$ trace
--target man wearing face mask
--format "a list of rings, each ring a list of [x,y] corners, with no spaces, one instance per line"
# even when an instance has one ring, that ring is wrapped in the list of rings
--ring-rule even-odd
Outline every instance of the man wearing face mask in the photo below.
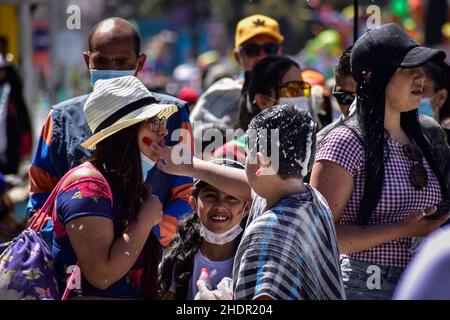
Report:
[[[43,205],[48,196],[60,178],[68,171],[79,164],[82,159],[91,155],[90,151],[82,147],[81,143],[92,135],[83,112],[83,106],[90,95],[84,95],[63,102],[53,106],[42,129],[41,134],[29,173],[30,181],[30,198],[28,206],[28,212],[30,216]],[[126,20],[119,18],[109,18],[98,23],[91,31],[88,42],[89,50],[84,53],[84,59],[90,72],[92,86],[98,79],[107,79],[130,75],[137,75],[144,65],[147,56],[140,52],[140,38],[137,30]],[[165,174],[155,167],[153,161],[143,159],[142,165],[145,172],[146,182],[150,184],[153,194],[158,195],[163,206],[164,213],[162,221],[156,228],[155,232],[159,237],[162,245],[167,245],[171,240],[175,232],[178,219],[192,213],[192,209],[187,201],[189,191],[192,185],[192,179],[185,177],[177,177]],[[168,133],[164,141],[164,145],[174,145],[180,141],[171,141],[172,132],[178,129],[185,129],[185,132],[192,132],[188,117],[187,106],[185,102],[167,95],[152,93],[157,103],[168,104],[175,104],[179,110],[167,120]],[[51,244],[52,232],[51,219],[43,231],[46,242]],[[189,149],[193,147],[192,134],[182,136]],[[153,141],[145,141],[149,146]]]

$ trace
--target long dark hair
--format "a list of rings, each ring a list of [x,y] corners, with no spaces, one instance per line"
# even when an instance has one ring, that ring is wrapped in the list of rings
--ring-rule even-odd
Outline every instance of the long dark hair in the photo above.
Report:
[[[113,195],[114,206],[117,213],[115,217],[115,238],[120,237],[123,232],[131,221],[136,221],[139,211],[144,200],[148,197],[150,193],[147,185],[142,183],[143,179],[137,135],[141,124],[140,123],[122,130],[116,133],[112,136],[98,143],[93,155],[89,160],[101,173],[105,177],[109,184]],[[144,262],[144,271],[141,281],[142,294],[144,299],[157,299],[157,271],[160,253],[160,244],[153,232],[151,232],[147,240],[143,249],[145,255]]]
[[[357,117],[362,137],[362,142],[365,154],[365,179],[363,195],[360,203],[360,207],[358,217],[358,224],[363,225],[367,225],[373,212],[377,206],[381,196],[384,177],[384,163],[389,156],[388,149],[386,145],[384,124],[385,108],[385,94],[386,88],[390,80],[396,71],[396,68],[380,68],[372,72],[370,80],[366,82],[364,74],[357,80],[358,84],[357,91]],[[432,155],[430,143],[424,135],[418,119],[417,109],[415,109],[401,114],[401,127],[409,137],[411,137],[421,150],[437,178],[440,184],[443,197],[447,196],[447,188],[443,178],[440,173]]]
[[[175,294],[176,300],[187,300],[189,284],[192,275],[194,264],[194,257],[201,244],[203,239],[200,235],[201,224],[198,215],[195,211],[194,213],[180,222],[177,233],[169,247],[167,248],[161,263],[158,280],[159,280],[159,293],[162,298],[169,292],[173,277],[175,280]],[[196,200],[200,191],[207,184],[201,184],[192,190],[192,195]],[[243,231],[235,240],[235,251],[236,251],[243,233]],[[246,220],[244,217],[240,223],[244,224]]]
[[[269,56],[258,62],[254,67],[252,71],[245,72],[245,79],[241,93],[239,105],[239,127],[245,131],[248,129],[248,125],[250,122],[261,110],[257,105],[253,103],[256,94],[259,93],[265,95],[271,96],[273,89],[275,92],[275,99],[279,99],[279,92],[278,88],[281,84],[282,79],[288,70],[292,67],[300,68],[298,63],[289,58],[281,56]]]

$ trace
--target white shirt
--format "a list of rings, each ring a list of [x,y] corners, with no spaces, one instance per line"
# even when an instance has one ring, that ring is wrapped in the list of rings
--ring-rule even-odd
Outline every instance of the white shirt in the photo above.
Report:
[[[216,261],[210,260],[202,254],[200,248],[195,254],[194,259],[194,263],[193,270],[188,290],[187,300],[193,300],[198,291],[197,282],[200,276],[201,270],[203,268],[207,268],[209,272],[211,284],[211,290],[216,290],[219,282],[225,277],[231,278],[234,256],[229,259],[221,261]],[[172,279],[170,291],[176,292],[174,279]]]

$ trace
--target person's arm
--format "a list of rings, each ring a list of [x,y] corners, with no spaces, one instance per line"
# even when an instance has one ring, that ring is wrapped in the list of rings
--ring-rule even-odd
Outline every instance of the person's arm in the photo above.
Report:
[[[71,244],[78,260],[83,276],[88,280],[90,284],[100,289],[105,289],[119,280],[132,268],[140,254],[150,233],[151,228],[160,221],[162,214],[162,206],[158,198],[152,195],[144,202],[136,219],[130,221],[126,229],[119,237],[115,237],[112,215],[111,199],[107,200],[103,193],[107,186],[94,180],[90,180],[84,186],[82,182],[76,182],[70,186],[71,191],[77,187],[76,198],[69,196],[73,193],[63,191],[58,197],[57,203],[58,213],[61,217]],[[91,169],[82,173],[86,176],[95,176]],[[67,184],[76,180],[68,178]]]
[[[345,169],[341,166],[333,162],[326,160],[319,160],[313,167],[311,179],[311,185],[319,190],[326,200],[333,213],[333,218],[336,224],[336,232],[340,252],[345,254],[363,251],[373,247],[402,237],[425,236],[439,227],[447,220],[449,216],[445,215],[435,220],[427,220],[420,211],[413,213],[399,223],[380,225],[366,226],[339,224],[341,216],[350,198],[353,191],[354,183],[353,176]],[[426,211],[426,215],[430,215],[434,213],[436,209],[431,208]]]
[[[193,181],[191,177],[183,176],[171,176],[169,198],[164,204],[164,211],[161,223],[157,228],[161,245],[165,247],[171,242],[176,232],[179,220],[192,213],[192,208],[188,201],[193,185]],[[178,139],[178,143],[185,144],[187,149],[193,151],[194,143],[192,133],[192,128],[189,121],[189,117],[187,111],[188,106],[186,106],[178,110],[177,118],[172,119],[175,115],[170,118],[171,122],[171,127],[176,128],[182,128]]]
[[[199,179],[239,199],[247,201],[251,201],[252,197],[252,191],[250,187],[244,170],[218,165],[190,156],[189,159],[192,160],[187,163],[175,164],[172,159],[172,148],[168,147],[162,147],[152,143],[151,147],[161,158],[157,164],[158,168],[167,173],[192,177]]]
[[[27,208],[28,216],[31,217],[37,210],[41,208],[57,183],[59,178],[53,166],[51,159],[51,145],[53,133],[53,123],[52,112],[50,112],[46,119],[45,124],[43,125],[31,166],[29,170],[30,194]]]

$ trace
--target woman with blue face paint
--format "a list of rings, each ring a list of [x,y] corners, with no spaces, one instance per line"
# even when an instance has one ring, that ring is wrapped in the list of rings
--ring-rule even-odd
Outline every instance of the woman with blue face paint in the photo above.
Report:
[[[83,147],[94,150],[93,156],[67,174],[58,192],[55,204],[53,257],[61,294],[65,288],[70,266],[78,265],[81,271],[81,286],[77,286],[72,290],[70,298],[133,299],[157,299],[156,279],[160,253],[160,245],[151,228],[160,222],[162,215],[162,206],[158,197],[152,195],[144,181],[158,159],[148,145],[155,143],[161,146],[167,133],[165,125],[166,119],[178,110],[175,105],[156,104],[153,96],[135,76],[126,76],[112,79],[96,81],[93,92],[89,97],[84,107],[84,113],[93,135],[83,143]]]
[[[450,138],[450,67],[446,62],[435,61],[429,62],[422,67],[426,78],[422,98],[420,101],[418,112],[432,117],[438,122],[446,133],[447,139]]]

